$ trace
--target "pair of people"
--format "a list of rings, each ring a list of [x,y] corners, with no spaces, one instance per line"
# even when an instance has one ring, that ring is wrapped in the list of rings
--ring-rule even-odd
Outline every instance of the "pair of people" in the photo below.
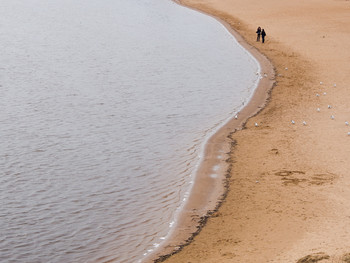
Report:
[[[262,39],[262,44],[263,42],[264,44],[265,40],[266,33],[264,29],[261,29],[260,25],[257,29],[256,34],[257,32],[257,41],[260,41],[260,35]]]

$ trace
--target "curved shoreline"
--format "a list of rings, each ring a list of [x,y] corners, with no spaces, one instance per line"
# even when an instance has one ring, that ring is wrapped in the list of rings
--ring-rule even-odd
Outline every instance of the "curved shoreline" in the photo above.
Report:
[[[230,159],[230,156],[234,150],[235,142],[231,136],[235,132],[244,128],[247,121],[252,117],[256,115],[267,105],[271,91],[275,83],[275,71],[271,62],[253,46],[246,42],[242,36],[228,23],[221,18],[186,5],[179,0],[172,0],[177,4],[215,18],[218,21],[233,35],[239,45],[255,58],[260,66],[260,75],[263,76],[259,81],[249,101],[239,112],[237,120],[233,117],[229,120],[210,137],[205,146],[204,154],[195,178],[194,184],[187,202],[184,206],[178,219],[178,223],[161,246],[144,260],[146,262],[162,262],[174,254],[180,252],[183,248],[191,243],[193,239],[202,229],[206,224],[207,220],[218,210],[224,201],[229,189],[229,181],[233,163]],[[209,175],[213,173],[212,168],[215,166],[220,167],[219,171],[214,171],[219,174],[219,178],[210,178]],[[223,155],[226,157],[221,159],[217,157]]]

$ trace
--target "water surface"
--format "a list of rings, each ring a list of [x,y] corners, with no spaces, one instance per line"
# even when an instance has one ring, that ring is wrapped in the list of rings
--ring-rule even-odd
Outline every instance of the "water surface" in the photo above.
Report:
[[[179,6],[170,1],[150,0],[0,0],[0,94],[0,195],[1,201],[0,222],[0,262],[104,262],[108,260],[119,262],[136,262],[157,247],[166,236],[173,225],[176,212],[189,192],[204,140],[248,100],[256,83],[258,67],[256,61],[239,46],[225,28],[212,18]]]

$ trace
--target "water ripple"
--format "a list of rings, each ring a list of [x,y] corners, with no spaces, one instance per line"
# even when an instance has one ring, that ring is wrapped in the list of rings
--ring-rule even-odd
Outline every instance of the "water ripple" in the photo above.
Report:
[[[0,214],[0,262],[105,262],[111,260],[118,262],[135,262],[158,247],[175,222],[175,213],[187,196],[205,139],[242,104],[241,98],[248,98],[255,84],[257,65],[237,44],[221,25],[211,18],[180,7],[169,1],[139,0],[126,1],[58,0],[48,1],[22,0],[6,0],[0,2],[0,46],[1,50],[0,85],[1,96],[0,105],[0,172],[0,198],[2,202]]]

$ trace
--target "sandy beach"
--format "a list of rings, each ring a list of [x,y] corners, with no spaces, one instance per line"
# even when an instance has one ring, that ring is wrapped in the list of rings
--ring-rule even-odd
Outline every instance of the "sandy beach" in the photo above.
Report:
[[[226,131],[231,147],[228,162],[228,192],[223,202],[217,211],[211,215],[198,235],[179,252],[166,259],[166,262],[234,262],[350,262],[350,201],[350,164],[349,160],[350,144],[350,127],[345,123],[350,121],[350,105],[349,98],[350,76],[348,72],[350,57],[350,1],[340,0],[281,1],[267,0],[263,2],[255,0],[242,1],[234,0],[182,0],[182,4],[215,16],[226,22],[244,38],[246,42],[267,57],[275,68],[276,77],[272,78],[270,72],[265,78],[275,83],[266,107],[249,119],[243,130],[233,131]],[[265,45],[256,41],[255,31],[258,26],[264,28],[267,34]],[[259,106],[254,109],[259,111]]]

